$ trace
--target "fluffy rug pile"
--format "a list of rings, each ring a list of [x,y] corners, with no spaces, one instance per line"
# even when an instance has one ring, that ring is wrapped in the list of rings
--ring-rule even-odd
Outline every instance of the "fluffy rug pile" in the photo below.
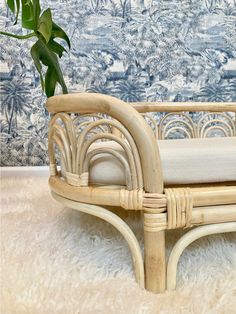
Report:
[[[94,314],[100,314],[115,313],[119,314],[186,313],[227,314],[236,313],[236,234],[230,234],[207,237],[197,241],[188,248],[181,257],[178,269],[177,291],[159,295],[155,295],[140,289],[135,283],[130,254],[127,246],[121,235],[106,223],[98,219],[62,206],[52,199],[47,184],[47,179],[43,177],[2,178],[1,209],[1,314],[25,313],[34,314]],[[142,245],[143,241],[139,218],[127,218]],[[167,246],[168,252],[175,241],[180,235],[179,231],[167,233]]]

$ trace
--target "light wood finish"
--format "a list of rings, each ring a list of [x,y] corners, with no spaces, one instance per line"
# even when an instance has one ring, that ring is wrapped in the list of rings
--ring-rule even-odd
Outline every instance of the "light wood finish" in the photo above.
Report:
[[[157,232],[153,232],[146,229],[144,229],[144,239],[145,261],[145,281],[146,285],[145,286],[147,290],[156,293],[160,293],[165,291],[166,287],[166,272],[165,249],[165,231],[161,230]],[[144,218],[145,221],[145,215]]]
[[[236,204],[231,205],[224,205],[200,207],[196,207],[192,209],[191,215],[191,219],[188,224],[188,226],[182,226],[174,224],[170,226],[169,223],[169,217],[167,212],[161,213],[160,214],[146,213],[143,215],[145,216],[144,223],[144,230],[155,233],[164,230],[172,229],[177,228],[183,228],[215,223],[231,222],[236,221]],[[173,209],[174,213],[176,210],[176,206]]]
[[[82,93],[78,94],[74,94],[69,94],[50,97],[46,102],[46,106],[49,112],[54,113],[62,112],[83,113],[100,113],[107,114],[122,123],[129,132],[136,143],[142,165],[144,185],[145,191],[152,193],[163,193],[163,180],[160,156],[152,130],[148,126],[141,115],[126,103],[113,97],[99,94]]]
[[[52,192],[53,198],[58,201],[64,205],[68,207],[100,218],[111,224],[113,226],[121,233],[127,242],[129,246],[132,256],[134,266],[135,274],[136,279],[140,286],[144,288],[144,272],[142,256],[139,244],[133,232],[123,220],[116,215],[109,211],[104,208],[98,206],[86,204],[81,203],[72,201],[68,199],[62,197]]]
[[[193,204],[193,194],[190,188],[179,188],[173,189],[169,188],[171,189],[165,189],[165,194],[167,198],[167,209],[168,225],[168,229],[173,229],[183,227],[190,227],[191,225],[192,214]]]
[[[172,112],[163,116],[160,122],[158,127],[157,125],[157,129],[159,129],[159,139],[164,139],[168,138],[169,134],[177,131],[181,131],[185,134],[187,138],[195,138],[197,134],[196,126],[194,124],[191,118],[186,113]]]
[[[155,138],[157,139],[159,138],[158,131],[158,127],[155,119],[149,114],[143,113],[142,115],[149,125],[151,125],[152,128],[154,132]]]
[[[192,138],[199,137],[203,140],[214,131],[220,132],[224,136],[236,136],[235,121],[236,103],[135,103],[129,104],[110,96],[95,94],[82,93],[78,94],[60,95],[49,98],[46,104],[49,112],[54,113],[50,125],[49,133],[50,187],[55,198],[66,206],[97,216],[111,223],[123,234],[129,245],[133,256],[136,278],[141,286],[145,283],[145,287],[150,291],[157,293],[166,290],[165,231],[171,229],[213,224],[195,229],[178,244],[168,265],[168,287],[174,287],[178,259],[186,245],[198,237],[208,233],[213,233],[231,229],[230,222],[236,222],[236,179],[232,182],[206,184],[163,186],[162,167],[156,138],[163,139],[169,138],[173,132],[180,131],[185,137]],[[90,184],[90,164],[94,157],[102,154],[109,154],[114,156],[123,167],[126,178],[125,186],[109,185],[98,186]],[[123,221],[107,209],[102,208],[97,205],[114,207],[143,212],[144,223],[145,277],[143,264],[139,246],[133,233]],[[116,141],[123,148],[124,154],[106,147],[89,150],[94,141]],[[152,111],[165,113],[158,125],[153,117],[145,114]],[[204,111],[198,122],[193,120],[188,111]],[[154,131],[148,125],[140,113],[144,113]],[[56,151],[59,151],[59,158],[56,157]]]
[[[234,136],[235,134],[235,122],[232,117],[231,117],[225,113],[217,113],[211,112],[213,113],[207,113],[203,115],[201,119],[199,119],[197,126],[198,137],[203,138],[207,137],[209,133],[209,131],[216,129],[220,130],[226,137],[229,136]]]
[[[236,222],[231,222],[227,223],[215,224],[199,227],[194,229],[188,232],[178,240],[172,250],[168,260],[167,269],[167,290],[174,290],[176,287],[176,279],[177,267],[179,259],[185,248],[198,239],[205,236],[214,234],[223,233],[236,232]],[[208,261],[211,262],[213,261]]]
[[[223,102],[217,103],[201,102],[130,102],[130,104],[134,108],[139,112],[141,113],[154,112],[198,112],[196,111],[205,112],[236,112],[236,102],[222,103]]]
[[[123,207],[125,196],[122,198],[121,194],[125,191],[125,187],[116,186],[105,186],[97,187],[99,186],[78,187],[67,184],[65,180],[61,180],[60,174],[56,176],[51,176],[49,180],[49,185],[54,192],[60,195],[71,199],[72,200],[80,202],[100,205],[109,206],[118,206]],[[216,186],[210,187],[195,187],[190,190],[193,196],[193,207],[208,206],[227,204],[236,204],[236,186]],[[149,212],[158,213],[166,211],[167,203],[165,194],[145,193],[141,191],[138,193],[142,194],[142,209]],[[127,194],[134,194],[136,191],[126,191],[127,199],[131,199]],[[137,209],[139,208],[128,207],[127,209]],[[137,195],[137,197],[141,197]],[[135,203],[134,197],[133,199]]]
[[[84,187],[82,186],[78,187],[68,183],[59,176],[51,176],[49,180],[49,184],[52,191],[66,198],[70,199],[74,201],[97,205],[112,206],[116,206],[131,210],[143,210],[143,190],[135,190],[129,191],[124,188],[117,187],[113,186],[105,187],[90,186]]]
[[[231,222],[236,221],[236,204],[232,204],[234,205],[223,205],[213,206],[199,207],[195,207],[192,212],[192,218],[191,222],[192,226],[197,225],[202,225],[216,223]]]
[[[204,138],[211,137],[211,134],[218,133],[225,137],[231,137],[236,136],[235,120],[232,114],[219,112],[210,112],[204,113],[200,116],[198,121],[194,121],[197,119],[188,113],[173,112],[167,113],[160,119],[159,124],[152,116],[152,127],[154,130],[154,134],[156,138],[162,140],[170,138],[178,132],[182,133],[182,137],[187,138]],[[145,117],[150,117],[145,113]]]
[[[228,204],[236,204],[236,184],[233,186],[217,186],[199,187],[195,187],[191,188],[193,196],[193,203],[195,207],[200,206]]]

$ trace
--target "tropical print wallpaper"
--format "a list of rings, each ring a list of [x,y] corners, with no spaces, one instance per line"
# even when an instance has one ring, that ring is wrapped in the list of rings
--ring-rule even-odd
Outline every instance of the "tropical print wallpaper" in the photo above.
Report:
[[[62,67],[69,90],[73,92],[77,91],[98,92],[113,95],[127,101],[236,101],[236,0],[56,0],[42,0],[42,6],[52,8],[55,21],[67,31],[72,43],[72,48],[62,61]],[[49,116],[44,107],[45,97],[42,93],[38,75],[32,63],[29,51],[30,43],[8,38],[1,36],[0,67],[1,83],[1,166],[47,165],[47,128]],[[20,33],[20,26],[13,26],[13,17],[6,8],[4,0],[0,0],[0,26],[2,30]]]

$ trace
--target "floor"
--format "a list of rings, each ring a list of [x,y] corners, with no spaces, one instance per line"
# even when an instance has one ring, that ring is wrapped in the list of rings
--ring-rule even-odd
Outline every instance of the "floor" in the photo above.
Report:
[[[98,219],[61,206],[52,199],[48,188],[46,176],[14,177],[11,173],[10,177],[4,176],[1,180],[1,296],[0,314],[21,314],[25,313],[34,314],[68,314],[73,313],[88,314],[99,313],[131,314],[182,313],[230,314],[236,313],[236,233],[206,237],[195,242],[183,253],[178,267],[177,290],[160,295],[155,295],[140,289],[135,282],[129,250],[121,235],[109,225]],[[132,216],[127,218],[142,246],[143,241],[140,218]],[[167,233],[167,253],[181,233],[176,231]]]

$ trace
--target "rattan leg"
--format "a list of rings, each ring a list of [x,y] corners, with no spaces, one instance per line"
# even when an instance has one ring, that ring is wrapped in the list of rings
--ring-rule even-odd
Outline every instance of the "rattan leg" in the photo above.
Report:
[[[165,291],[166,285],[166,274],[165,251],[165,231],[161,230],[156,232],[144,230],[144,236],[145,258],[145,276],[146,280],[145,284],[148,291],[155,293],[160,293]]]

